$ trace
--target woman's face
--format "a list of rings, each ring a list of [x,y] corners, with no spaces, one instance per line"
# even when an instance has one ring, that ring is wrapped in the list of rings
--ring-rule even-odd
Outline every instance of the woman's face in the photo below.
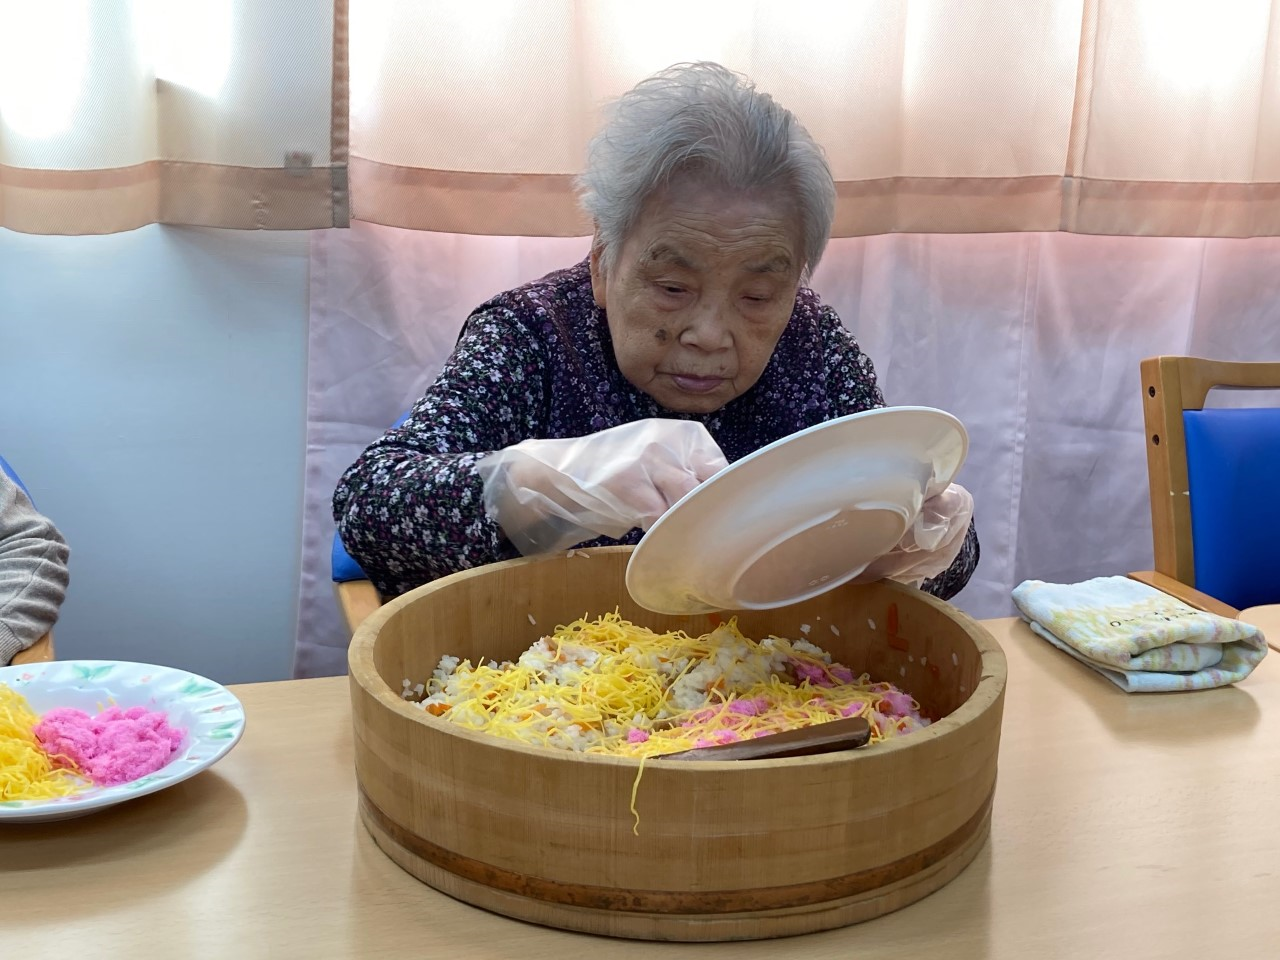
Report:
[[[648,203],[639,221],[616,253],[612,269],[606,271],[598,244],[593,246],[590,263],[595,302],[606,311],[617,363],[626,379],[671,412],[711,413],[749,389],[759,379],[792,313],[801,274],[800,223],[781,194],[770,193],[755,197],[710,190],[688,179],[673,183]]]

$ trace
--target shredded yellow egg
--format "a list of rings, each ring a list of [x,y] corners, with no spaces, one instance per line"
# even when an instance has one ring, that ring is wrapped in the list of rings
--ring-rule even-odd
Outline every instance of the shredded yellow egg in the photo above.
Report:
[[[872,682],[868,675],[857,676],[813,643],[771,636],[758,642],[744,637],[733,619],[696,638],[681,632],[658,633],[628,622],[615,612],[593,620],[579,619],[540,639],[513,662],[472,662],[444,656],[429,682],[415,686],[405,679],[405,697],[434,715],[487,734],[551,748],[640,758],[741,741],[845,717],[862,716],[870,722],[872,743],[928,724],[913,699],[887,683]]]
[[[91,784],[70,770],[55,766],[51,759],[41,748],[33,731],[39,719],[23,696],[0,682],[0,801],[46,800],[69,795],[80,791]]]
[[[678,632],[660,634],[632,624],[613,612],[595,620],[579,619],[535,643],[515,662],[473,664],[446,656],[427,685],[420,707],[461,725],[494,735],[550,747],[625,756],[646,757],[750,738],[843,717],[864,716],[872,723],[872,742],[924,725],[916,704],[888,683],[875,683],[866,675],[855,677],[814,644],[771,636],[760,643],[743,637],[734,619],[697,638]]]

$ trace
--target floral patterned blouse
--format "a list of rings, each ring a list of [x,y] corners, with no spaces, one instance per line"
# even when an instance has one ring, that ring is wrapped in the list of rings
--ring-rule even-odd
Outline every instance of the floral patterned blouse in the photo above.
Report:
[[[475,464],[488,453],[530,438],[554,439],[579,436],[643,418],[664,417],[701,420],[731,462],[793,432],[833,418],[885,405],[871,362],[832,309],[807,288],[800,289],[791,318],[761,378],[751,389],[711,414],[672,414],[626,380],[617,367],[605,314],[594,302],[587,260],[495,297],[472,312],[442,372],[403,423],[372,444],[341,477],[332,505],[343,543],[386,599],[450,573],[519,555],[495,522],[486,515]],[[951,567],[922,587],[945,600],[958,592],[969,579],[980,557],[976,531],[971,527],[963,548]],[[585,546],[637,542],[643,532],[635,528],[620,539],[598,538]]]

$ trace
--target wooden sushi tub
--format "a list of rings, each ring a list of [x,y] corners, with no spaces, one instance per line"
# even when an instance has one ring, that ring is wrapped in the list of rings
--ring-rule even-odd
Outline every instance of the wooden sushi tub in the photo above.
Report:
[[[790,936],[855,923],[898,909],[942,887],[973,859],[989,833],[1006,674],[1004,654],[983,627],[948,604],[896,583],[846,586],[791,608],[738,614],[745,636],[801,637],[800,625],[810,624],[810,638],[853,669],[898,684],[936,721],[924,730],[853,751],[798,758],[729,762],[646,761],[638,792],[639,834],[629,807],[638,761],[540,749],[466,730],[401,700],[402,680],[425,681],[443,656],[512,660],[554,625],[614,610],[651,629],[707,632],[711,618],[657,616],[633,605],[623,585],[629,547],[491,565],[451,576],[395,599],[370,617],[355,633],[349,657],[361,818],[380,848],[409,873],[446,894],[491,911],[554,927],[629,938],[694,941]]]

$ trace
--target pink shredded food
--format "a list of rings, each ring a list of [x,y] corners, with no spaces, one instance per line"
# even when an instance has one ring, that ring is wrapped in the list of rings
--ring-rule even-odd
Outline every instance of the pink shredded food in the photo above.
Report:
[[[46,753],[58,764],[74,768],[100,786],[112,786],[132,781],[155,771],[166,765],[185,738],[186,730],[169,726],[165,712],[136,707],[125,710],[113,706],[92,717],[80,710],[72,708],[57,708],[46,713],[33,731]]]
[[[885,709],[889,716],[898,717],[910,716],[915,713],[912,698],[907,694],[893,689],[882,694],[881,707]]]

